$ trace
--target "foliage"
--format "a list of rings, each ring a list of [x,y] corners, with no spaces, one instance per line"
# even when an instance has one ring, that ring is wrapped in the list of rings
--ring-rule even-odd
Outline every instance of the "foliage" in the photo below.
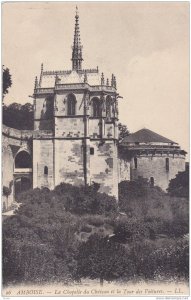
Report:
[[[77,240],[76,235],[79,229],[89,231],[90,233],[91,228],[85,225],[76,215],[72,215],[71,212],[80,214],[97,212],[98,214],[105,213],[107,214],[113,212],[116,208],[116,200],[104,194],[97,193],[98,186],[94,185],[90,187],[74,187],[68,184],[61,184],[51,191],[47,188],[30,190],[21,194],[18,200],[21,204],[13,216],[5,220],[3,226],[3,237],[4,259],[3,265],[5,282],[13,281],[40,282],[52,280],[55,281],[63,280],[62,281],[74,280],[76,277],[76,262],[75,255],[79,241]],[[28,270],[30,265],[34,266]],[[6,248],[10,248],[8,252]],[[46,272],[46,276],[42,275]]]
[[[3,195],[7,197],[11,194],[11,189],[9,187],[3,186]]]
[[[32,130],[33,128],[33,105],[29,103],[22,105],[18,103],[13,103],[7,106],[5,104],[3,107],[3,124],[9,127],[21,130]]]
[[[129,135],[130,133],[126,125],[125,125],[121,123],[118,124],[119,136],[119,141],[120,141]]]
[[[3,96],[8,93],[8,89],[11,87],[12,83],[11,75],[9,69],[4,67],[3,65]]]
[[[107,237],[101,237],[97,235],[91,235],[87,242],[84,242],[80,245],[77,258],[77,273],[80,278],[87,277],[93,279],[99,279],[102,285],[104,280],[110,281],[118,278],[124,275],[128,267],[128,261],[126,253],[125,247],[124,247],[118,243],[111,242]]]
[[[170,237],[178,237],[182,236],[188,232],[189,217],[188,213],[189,207],[188,199],[182,198],[171,197],[162,191],[159,187],[155,187],[151,188],[146,180],[140,177],[137,181],[124,181],[119,184],[119,203],[120,211],[124,211],[127,215],[127,220],[125,226],[122,220],[118,225],[118,229],[115,227],[120,237],[121,230],[125,236],[129,229],[132,233],[132,226],[137,227],[137,230],[143,226],[145,231],[147,231],[142,235],[146,237],[146,232],[149,231],[150,238],[155,239],[158,234],[164,234]]]
[[[94,184],[91,186],[84,187],[86,186],[76,187],[68,184],[62,183],[55,188],[54,192],[60,199],[64,204],[66,210],[78,214],[108,214],[113,213],[117,211],[117,204],[115,198],[104,193],[98,193],[98,185]]]
[[[144,279],[155,279],[164,278],[169,280],[173,278],[184,279],[188,279],[189,273],[189,248],[188,241],[182,238],[177,240],[170,240],[170,243],[166,242],[157,246],[155,242],[146,240],[142,241],[137,241],[133,243],[129,253],[129,258],[132,262],[134,264],[136,277]]]
[[[3,223],[3,276],[4,284],[24,282],[28,283],[59,282],[65,283],[83,278],[98,279],[102,285],[103,281],[120,280],[127,281],[131,279],[159,279],[162,275],[163,279],[178,278],[188,278],[188,242],[186,238],[188,231],[188,198],[170,197],[157,187],[151,188],[146,180],[140,178],[136,181],[119,183],[119,205],[120,211],[125,211],[126,215],[119,214],[115,198],[98,192],[99,184],[94,184],[88,187],[78,187],[63,183],[59,185],[52,191],[47,188],[30,190],[21,194],[18,200],[21,204],[13,216],[5,219]]]
[[[189,169],[184,170],[186,171],[180,172],[178,173],[175,178],[171,179],[169,185],[168,190],[167,188],[168,193],[172,196],[181,197],[189,197]]]
[[[135,218],[128,218],[125,217],[118,219],[114,226],[114,230],[115,238],[118,242],[124,243],[128,241],[140,240],[143,239],[148,238],[150,237],[150,233],[148,229],[143,222],[140,221]]]

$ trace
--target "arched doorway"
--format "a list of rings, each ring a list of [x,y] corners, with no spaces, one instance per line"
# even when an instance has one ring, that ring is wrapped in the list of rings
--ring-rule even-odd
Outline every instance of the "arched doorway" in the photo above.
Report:
[[[32,189],[32,159],[29,153],[25,150],[20,150],[22,151],[18,152],[15,158],[14,169],[14,194],[15,200],[19,200],[18,197],[20,193],[29,190],[31,187]]]

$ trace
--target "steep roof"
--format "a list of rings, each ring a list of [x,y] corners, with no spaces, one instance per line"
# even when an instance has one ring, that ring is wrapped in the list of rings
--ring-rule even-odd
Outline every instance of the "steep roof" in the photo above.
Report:
[[[121,144],[136,143],[136,142],[141,143],[155,143],[153,142],[160,143],[169,143],[178,144],[173,141],[162,136],[148,129],[144,128],[128,136],[123,139]]]

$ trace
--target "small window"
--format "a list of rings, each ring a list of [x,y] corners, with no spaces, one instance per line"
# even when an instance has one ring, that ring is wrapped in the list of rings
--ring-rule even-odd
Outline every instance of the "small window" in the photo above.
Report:
[[[134,168],[137,169],[137,157],[135,157],[134,160]]]
[[[169,158],[166,158],[166,170],[168,173],[169,169]]]
[[[90,155],[94,155],[94,148],[92,147],[90,147]]]
[[[154,177],[150,177],[150,183],[151,187],[154,187]]]
[[[44,175],[48,175],[48,167],[46,165],[44,168]]]

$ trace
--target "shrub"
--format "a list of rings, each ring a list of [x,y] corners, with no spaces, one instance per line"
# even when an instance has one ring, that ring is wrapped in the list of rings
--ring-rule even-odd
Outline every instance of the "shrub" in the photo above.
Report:
[[[104,217],[102,216],[96,215],[98,216],[94,215],[90,216],[92,215],[85,217],[85,219],[87,223],[96,227],[98,227],[104,225]]]
[[[171,179],[167,190],[168,192],[171,196],[184,197],[188,198],[189,196],[189,171],[187,168],[186,170],[182,172],[178,172],[178,173],[175,178]]]
[[[81,229],[82,233],[83,232],[89,233],[92,232],[92,228],[88,226],[83,226]]]
[[[95,234],[90,237],[87,242],[84,242],[80,245],[77,257],[77,263],[78,261],[77,268],[78,275],[81,279],[81,277],[94,279],[98,278],[100,280],[100,284],[103,284],[103,281],[106,280],[110,281],[116,279],[118,279],[123,276],[128,268],[128,262],[125,247],[117,243],[112,242],[108,240],[108,237],[104,238],[99,236]]]
[[[115,223],[114,228],[115,239],[118,241],[123,243],[127,241],[138,240],[147,238],[150,236],[149,231],[146,227],[145,227],[143,222],[134,218],[129,218],[123,217],[123,218],[119,220]]]

